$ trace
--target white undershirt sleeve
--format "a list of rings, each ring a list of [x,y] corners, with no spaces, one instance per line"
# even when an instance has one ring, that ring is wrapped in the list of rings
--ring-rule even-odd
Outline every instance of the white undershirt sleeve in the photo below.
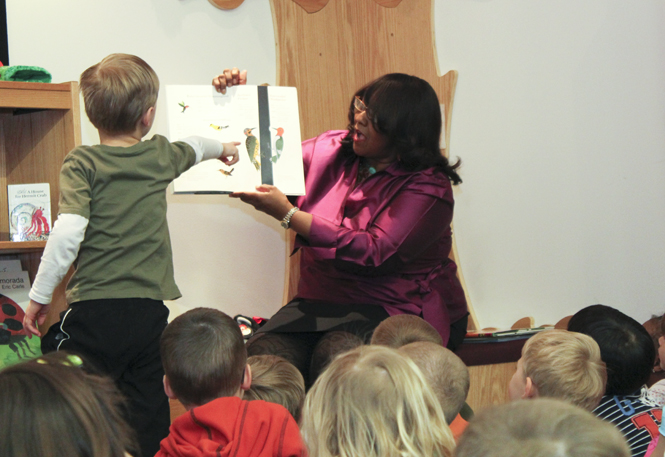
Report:
[[[200,163],[201,161],[221,157],[223,150],[223,144],[219,141],[203,137],[195,136],[190,136],[179,141],[187,143],[193,148],[196,154],[196,164]]]
[[[29,294],[29,298],[41,304],[47,304],[51,303],[54,290],[62,281],[76,258],[88,224],[89,220],[77,214],[59,214],[58,218],[54,224],[44,251],[34,283]]]

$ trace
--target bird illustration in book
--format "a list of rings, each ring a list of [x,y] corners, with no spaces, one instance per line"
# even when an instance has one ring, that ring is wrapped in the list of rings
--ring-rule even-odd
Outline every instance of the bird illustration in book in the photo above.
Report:
[[[259,143],[257,137],[252,134],[252,130],[256,128],[245,128],[243,133],[247,136],[245,144],[250,160],[255,167],[257,171],[260,169],[260,162]]]
[[[224,175],[227,176],[231,176],[233,171],[234,171],[234,168],[230,169],[232,170],[227,171],[223,169],[218,170]]]
[[[178,104],[182,109],[181,113],[184,113],[187,108],[189,108],[189,105],[185,105],[187,104],[183,101]]]
[[[213,124],[210,124],[210,127],[216,130],[222,130],[229,127],[229,125],[221,126]]]
[[[283,139],[284,129],[280,127],[275,129],[276,133],[277,139],[275,143],[275,154],[271,158],[272,162],[275,163],[278,161],[281,156],[283,149],[284,141]]]

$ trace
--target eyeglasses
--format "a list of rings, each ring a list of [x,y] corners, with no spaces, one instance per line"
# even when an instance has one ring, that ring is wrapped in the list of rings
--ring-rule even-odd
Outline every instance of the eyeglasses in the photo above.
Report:
[[[355,96],[354,103],[354,109],[356,114],[363,113],[361,112],[365,112],[369,109],[368,108],[365,104],[360,98],[359,96]]]

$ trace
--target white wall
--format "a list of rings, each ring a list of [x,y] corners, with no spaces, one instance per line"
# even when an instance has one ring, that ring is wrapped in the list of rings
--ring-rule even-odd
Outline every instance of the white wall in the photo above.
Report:
[[[483,326],[506,326],[526,315],[535,316],[537,324],[550,323],[589,304],[604,303],[621,309],[641,321],[665,310],[665,244],[661,238],[665,221],[665,4],[659,0],[604,0],[537,2],[526,0],[434,0],[437,47],[441,72],[456,68],[460,74],[453,113],[451,151],[463,159],[463,183],[456,192],[455,230],[463,271],[472,301]],[[51,71],[56,82],[78,79],[80,72],[113,51],[138,54],[150,63],[160,76],[162,84],[208,84],[212,76],[227,64],[250,69],[250,83],[274,83],[276,68],[272,19],[268,0],[248,0],[235,11],[220,11],[204,0],[155,1],[7,0],[10,60],[13,65],[39,65]],[[223,196],[170,196],[169,211],[177,279],[184,296],[177,303],[183,307],[215,306],[231,314],[239,313],[269,316],[281,303],[284,269],[284,236],[277,222]],[[83,116],[83,142],[97,143],[96,132]],[[163,110],[159,109],[154,133],[167,133]]]

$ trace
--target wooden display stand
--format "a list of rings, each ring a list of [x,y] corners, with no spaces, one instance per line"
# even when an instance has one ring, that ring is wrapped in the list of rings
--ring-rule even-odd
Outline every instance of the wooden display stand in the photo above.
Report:
[[[58,213],[59,175],[62,162],[69,151],[81,143],[78,84],[74,82],[56,84],[13,82],[0,81],[0,209],[0,258],[20,259],[23,269],[29,272],[30,280],[34,280],[46,242],[9,242],[9,226],[7,188],[8,184],[50,183],[51,213],[54,219]],[[64,293],[65,282],[55,291],[52,308],[42,329],[46,329],[58,319],[58,314],[66,308]]]

